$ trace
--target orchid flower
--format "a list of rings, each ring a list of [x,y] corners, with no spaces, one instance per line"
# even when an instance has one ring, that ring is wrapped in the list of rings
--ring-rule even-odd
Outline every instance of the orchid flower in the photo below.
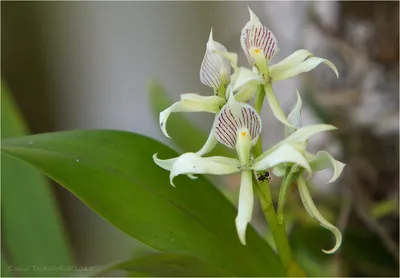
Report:
[[[345,166],[342,162],[336,160],[327,152],[321,151],[314,155],[306,151],[306,147],[307,141],[310,136],[319,132],[335,129],[335,126],[325,125],[316,125],[300,128],[300,119],[302,102],[299,92],[297,92],[297,102],[295,106],[288,116],[288,120],[295,128],[285,127],[285,139],[280,143],[270,149],[275,149],[284,144],[293,146],[296,150],[302,154],[310,166],[313,172],[316,172],[328,168],[333,168],[333,174],[328,183],[335,182],[342,172]],[[342,239],[341,232],[335,226],[330,223],[320,214],[313,201],[307,186],[307,182],[302,175],[302,171],[301,167],[294,167],[291,165],[281,165],[274,168],[273,173],[277,176],[284,176],[282,185],[280,189],[277,214],[279,223],[283,223],[283,209],[285,201],[287,189],[292,184],[292,180],[284,181],[290,176],[295,177],[299,190],[301,199],[306,210],[310,216],[317,219],[323,227],[331,231],[334,235],[336,239],[336,245],[329,251],[321,250],[329,254],[333,253],[340,247]]]
[[[240,100],[241,96],[245,96],[248,100],[255,92],[258,85],[265,85],[265,95],[273,113],[277,119],[287,126],[292,127],[286,118],[271,86],[272,82],[287,79],[306,72],[310,71],[322,63],[328,65],[335,73],[338,78],[339,76],[338,71],[334,64],[328,60],[318,57],[314,57],[312,53],[304,49],[298,50],[280,62],[274,65],[269,65],[270,61],[279,50],[277,40],[273,33],[264,25],[249,7],[250,19],[241,31],[241,45],[249,62],[254,68],[253,73],[249,70],[237,67],[237,57],[232,53],[225,52],[222,50],[218,50],[220,54],[231,61],[232,66],[235,70],[235,74],[245,74],[247,78],[240,78],[241,82],[233,85],[234,91],[241,89],[237,94],[236,98]],[[261,81],[259,78],[260,74],[262,77]],[[232,82],[234,81],[232,76]]]
[[[167,121],[171,113],[176,112],[203,112],[218,113],[225,104],[227,99],[225,95],[231,77],[230,74],[231,70],[230,61],[226,59],[218,53],[221,52],[226,52],[227,49],[221,44],[213,40],[212,29],[206,47],[206,52],[201,65],[200,74],[200,79],[203,84],[211,87],[214,91],[214,96],[201,96],[197,94],[181,94],[181,100],[171,105],[171,106],[160,113],[159,121],[163,134],[169,138],[166,128]],[[206,154],[212,150],[218,142],[211,131],[205,145],[196,153],[200,156]],[[241,96],[239,101],[247,101],[252,97]],[[240,75],[238,79],[235,74],[235,80],[245,78],[245,76]]]
[[[210,157],[201,157],[197,154],[193,153],[186,153],[174,160],[160,160],[155,153],[153,157],[156,164],[165,169],[170,170],[170,182],[174,187],[173,180],[176,176],[184,174],[188,175],[199,174],[223,175],[241,172],[241,182],[239,195],[238,214],[235,220],[237,230],[239,238],[242,244],[246,244],[245,234],[247,226],[251,219],[252,215],[254,201],[252,177],[254,170],[258,171],[273,167],[283,163],[299,165],[311,173],[311,168],[301,153],[294,147],[289,144],[282,144],[277,148],[261,159],[254,161],[251,157],[250,152],[253,146],[256,142],[262,129],[261,119],[253,107],[245,103],[237,102],[231,91],[227,104],[223,106],[221,110],[215,118],[212,130],[215,137],[219,142],[228,147],[236,150],[238,158],[230,158],[218,156]]]

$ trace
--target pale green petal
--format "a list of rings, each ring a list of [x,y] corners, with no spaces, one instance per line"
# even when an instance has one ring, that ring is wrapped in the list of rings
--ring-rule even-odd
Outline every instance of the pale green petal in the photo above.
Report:
[[[334,247],[330,250],[326,251],[327,250],[322,250],[324,253],[331,254],[337,251],[341,244],[342,240],[342,235],[339,229],[334,226],[330,223],[320,214],[313,201],[311,197],[305,181],[301,174],[298,178],[298,186],[301,198],[306,209],[310,216],[317,219],[323,227],[331,231],[334,235],[336,239],[336,242]]]
[[[169,115],[173,112],[206,112],[217,113],[226,102],[224,99],[217,96],[202,96],[195,94],[181,94],[181,100],[175,103],[168,108],[161,112],[159,119],[160,126],[164,135],[170,138],[166,130],[166,126]]]
[[[173,165],[171,170],[170,177],[170,182],[174,187],[173,181],[174,177],[184,174],[201,174],[224,175],[234,173],[239,171],[240,167],[239,162],[237,159],[223,157],[219,156],[211,157],[206,157],[204,158],[199,156],[194,153],[185,153],[178,158]]]
[[[301,111],[302,103],[301,97],[298,91],[296,89],[297,95],[297,103],[289,114],[287,118],[288,120],[295,128],[293,128],[286,126],[284,128],[284,134],[285,138],[294,133],[300,126]]]
[[[286,171],[286,170],[288,166],[284,164],[280,164],[276,166],[275,166],[272,171],[273,175],[277,177],[283,177],[285,175]]]
[[[251,221],[254,203],[253,187],[252,182],[252,171],[243,171],[241,175],[241,182],[239,195],[238,210],[238,214],[235,220],[235,222],[239,238],[242,244],[246,246],[246,229],[249,222]]]
[[[238,57],[237,53],[220,50],[215,50],[213,51],[227,60],[230,61],[231,65],[232,68],[237,69],[238,67]]]
[[[160,159],[157,157],[157,153],[153,155],[153,159],[156,164],[160,167],[168,171],[171,171],[173,165],[176,161],[179,158],[177,157],[169,159]]]
[[[208,153],[214,149],[218,142],[214,135],[214,131],[212,130],[211,130],[207,140],[206,142],[200,150],[195,153],[199,156],[202,156]]]
[[[337,69],[333,63],[328,60],[322,58],[316,57],[312,57],[294,67],[291,68],[277,75],[275,75],[273,81],[284,80],[298,75],[302,73],[308,72],[315,68],[320,64],[323,63],[329,66],[335,73],[338,78],[339,74]]]
[[[322,170],[328,168],[332,168],[333,170],[333,174],[331,178],[328,182],[329,183],[336,181],[341,174],[345,166],[345,164],[335,159],[334,159],[332,155],[325,151],[319,151],[315,157],[310,161],[309,162],[311,167],[314,172]]]
[[[206,52],[203,59],[200,70],[200,79],[201,83],[210,87],[216,89],[221,86],[221,82],[228,82],[231,72],[231,68],[228,60],[225,59],[216,53],[214,51],[226,51],[226,47],[219,43],[213,40],[212,30],[211,28],[210,36],[208,40],[207,45]]]
[[[280,147],[285,144],[296,146],[299,144],[297,143],[303,143],[307,140],[312,136],[316,134],[321,132],[326,131],[337,129],[337,128],[331,125],[320,124],[318,125],[313,125],[307,126],[300,128],[288,137],[282,141],[276,144],[270,148],[255,160],[257,162],[263,159],[274,151],[278,149]]]
[[[291,145],[282,145],[277,149],[266,156],[262,160],[256,159],[255,163],[252,167],[252,169],[257,170],[265,170],[269,168],[275,167],[277,165],[284,163],[290,163],[297,164],[301,166],[305,169],[311,174],[311,170],[310,166],[304,156]]]
[[[305,142],[307,140],[314,135],[318,133],[331,130],[335,130],[337,129],[335,126],[323,124],[319,124],[315,125],[312,125],[303,127],[298,129],[292,134],[283,141],[284,143],[288,143],[292,144]]]
[[[291,69],[291,68],[295,67],[301,63],[307,58],[313,54],[307,50],[303,49],[296,51],[290,55],[280,62],[271,66],[270,67],[269,69],[270,75],[274,80],[276,76],[278,76],[284,72]]]
[[[267,85],[266,87],[265,85],[265,94],[271,109],[275,117],[282,123],[290,127],[294,128],[288,120],[279,103],[272,89],[271,85]]]
[[[179,158],[180,157],[177,157],[169,159],[160,159],[157,157],[157,153],[153,155],[153,159],[156,164],[160,167],[168,171],[171,171],[174,164]],[[192,179],[197,179],[197,177],[193,175],[189,174],[188,177]]]
[[[235,74],[232,77],[232,84],[233,82],[232,91],[237,92],[235,95],[235,99],[240,102],[245,102],[251,99],[255,94],[258,85],[264,82],[263,78],[257,73],[249,69],[240,67],[235,70]]]

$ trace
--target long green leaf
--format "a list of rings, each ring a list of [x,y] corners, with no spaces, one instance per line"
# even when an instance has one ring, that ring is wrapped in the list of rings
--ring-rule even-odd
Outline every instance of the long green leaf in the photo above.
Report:
[[[202,261],[195,257],[183,255],[161,253],[157,253],[132,259],[124,262],[112,264],[106,266],[93,268],[93,270],[90,274],[91,277],[96,277],[100,275],[108,274],[112,271],[117,270],[126,270],[130,276],[141,277],[183,277],[196,275],[198,277],[223,277],[232,276],[232,273],[226,272],[222,272],[219,268],[211,267]]]
[[[68,266],[73,265],[72,260],[58,210],[48,183],[43,175],[33,167],[11,157],[2,154],[1,159],[2,218],[3,246],[8,251],[7,257],[10,268],[16,270],[15,274],[19,276],[53,276],[54,272],[46,270],[43,266]],[[22,118],[6,87],[2,83],[1,102],[1,139],[24,135],[28,132]],[[18,271],[21,267],[25,271]]]
[[[95,131],[73,131],[43,134],[6,140],[3,142],[2,151],[31,163],[43,171],[50,177],[69,190],[94,210],[121,230],[158,250],[176,254],[193,256],[224,273],[231,273],[238,276],[281,276],[283,272],[279,259],[269,245],[259,237],[251,227],[247,228],[247,246],[242,246],[239,242],[234,224],[236,213],[234,208],[214,186],[201,177],[193,181],[184,176],[176,178],[176,189],[169,185],[168,172],[155,166],[151,156],[157,151],[160,157],[172,157],[178,155],[170,149],[154,140],[137,134],[120,131]]]

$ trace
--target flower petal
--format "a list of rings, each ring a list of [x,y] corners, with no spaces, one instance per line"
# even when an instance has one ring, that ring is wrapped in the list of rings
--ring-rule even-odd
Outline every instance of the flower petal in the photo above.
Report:
[[[274,167],[273,168],[272,172],[274,176],[279,177],[283,177],[285,175],[287,167],[288,166],[283,163],[281,164],[280,164]]]
[[[170,138],[166,130],[166,124],[170,113],[175,112],[206,112],[217,113],[220,109],[226,102],[224,99],[217,96],[210,96],[206,97],[195,94],[181,94],[181,100],[175,103],[168,108],[161,112],[159,119],[160,126],[164,135]]]
[[[265,86],[265,94],[271,109],[274,115],[280,122],[289,127],[294,128],[294,127],[288,120],[280,105],[270,84],[269,84]]]
[[[280,62],[269,67],[270,76],[271,76],[273,80],[277,76],[278,76],[284,72],[298,65],[304,61],[304,60],[310,56],[312,56],[312,53],[307,50],[303,49],[296,51],[290,55]]]
[[[293,128],[286,126],[284,128],[284,136],[285,138],[294,133],[300,126],[300,122],[301,112],[302,102],[301,97],[298,91],[296,89],[297,95],[297,103],[289,114],[287,118],[288,122],[292,124],[295,128]]]
[[[157,157],[157,153],[153,155],[153,159],[156,164],[160,167],[168,171],[171,171],[174,164],[179,158],[180,157],[177,157],[169,159],[160,159]],[[197,177],[189,174],[189,178],[193,179],[197,179]]]
[[[212,30],[211,30],[208,42],[207,41],[206,52],[201,65],[200,74],[200,79],[202,83],[210,87],[215,89],[219,88],[222,82],[226,85],[229,83],[230,71],[230,62],[219,55],[214,51],[227,51],[226,47],[219,43],[213,40],[212,34]]]
[[[252,171],[243,171],[241,175],[241,183],[239,195],[238,210],[238,214],[235,220],[235,222],[239,238],[242,244],[246,246],[246,229],[249,222],[251,221],[254,203],[253,187],[252,180]]]
[[[256,159],[254,164],[251,168],[254,170],[263,170],[274,167],[280,164],[285,163],[292,163],[297,164],[301,166],[305,169],[311,174],[311,170],[310,166],[304,156],[297,149],[290,145],[285,144],[281,146],[277,149],[272,152],[268,155],[261,159]]]
[[[267,27],[263,25],[259,19],[249,7],[250,19],[246,24],[242,30],[240,39],[242,47],[247,57],[248,61],[252,64],[256,63],[257,58],[261,56],[267,63],[276,53],[278,48],[277,41],[274,35]]]
[[[320,214],[313,201],[311,197],[304,178],[300,175],[298,178],[298,185],[300,196],[305,207],[310,216],[317,219],[323,227],[331,231],[334,235],[336,239],[335,245],[331,250],[325,251],[327,250],[322,250],[324,253],[331,254],[337,251],[341,244],[342,240],[342,235],[339,229],[334,226],[330,223]]]
[[[321,58],[317,57],[312,57],[295,66],[288,69],[289,70],[274,73],[273,81],[275,81],[284,80],[298,75],[302,73],[308,72],[315,68],[320,64],[323,63],[329,66],[335,73],[338,79],[339,75],[339,74],[337,69],[333,63],[326,59]]]
[[[337,129],[337,128],[331,125],[320,124],[318,125],[313,125],[307,126],[300,128],[288,137],[286,138],[282,141],[276,144],[270,148],[260,156],[255,159],[255,163],[263,159],[282,146],[286,144],[296,146],[299,144],[297,143],[303,143],[312,136],[320,132]]]
[[[309,162],[311,167],[314,172],[322,170],[328,168],[332,168],[333,170],[333,174],[331,178],[327,183],[331,183],[337,180],[337,179],[341,174],[345,166],[345,164],[333,158],[333,156],[329,153],[325,151],[319,151],[315,157],[310,161]]]
[[[232,77],[232,85],[233,83],[232,90],[238,93],[235,94],[235,99],[240,102],[245,102],[251,99],[255,95],[256,91],[258,85],[264,82],[263,78],[257,73],[251,70],[246,68],[242,67],[235,69],[235,73]]]
[[[203,158],[194,153],[185,153],[178,158],[173,165],[171,170],[170,177],[170,182],[174,187],[173,181],[174,177],[184,174],[201,174],[224,175],[234,173],[239,171],[240,169],[239,161],[237,159],[222,157],[221,156],[207,157]]]
[[[208,153],[213,150],[218,142],[214,135],[214,133],[212,129],[208,137],[206,142],[199,151],[198,151],[195,153],[199,156],[202,156]]]
[[[309,139],[312,136],[318,133],[325,131],[333,130],[337,129],[335,126],[323,124],[319,124],[315,125],[312,125],[303,127],[296,130],[295,132],[285,139],[282,142],[286,144],[288,143],[293,144],[298,143],[302,143]]]
[[[230,148],[236,148],[237,139],[240,131],[246,132],[250,135],[252,144],[255,144],[261,131],[262,126],[261,123],[261,118],[255,110],[254,108],[247,104],[236,101],[234,96],[231,93],[228,102],[221,110],[215,119],[213,126],[214,134],[219,142]]]

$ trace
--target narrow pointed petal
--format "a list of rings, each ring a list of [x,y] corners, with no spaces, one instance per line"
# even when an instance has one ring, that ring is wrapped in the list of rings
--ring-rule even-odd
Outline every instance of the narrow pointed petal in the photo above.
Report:
[[[194,153],[185,153],[178,158],[173,165],[171,170],[170,177],[170,182],[174,187],[173,181],[174,177],[184,174],[203,174],[222,175],[231,174],[239,171],[240,167],[239,162],[237,159],[222,157],[218,156],[212,157],[207,157],[203,158]]]
[[[200,74],[200,79],[202,83],[212,88],[216,89],[221,86],[221,82],[229,83],[230,71],[230,62],[219,55],[214,51],[227,51],[226,47],[219,43],[213,40],[212,34],[212,30],[211,30],[208,42],[207,41],[206,52],[201,65]]]
[[[161,112],[159,119],[160,126],[164,135],[170,138],[166,130],[166,126],[170,113],[175,112],[206,112],[217,113],[220,109],[225,103],[224,99],[217,96],[210,96],[206,97],[195,94],[181,94],[181,100],[175,103],[168,108]]]
[[[276,144],[270,148],[260,156],[256,158],[256,162],[260,161],[283,145],[287,144],[295,146],[299,143],[303,143],[308,139],[314,135],[320,132],[332,130],[338,129],[337,128],[331,125],[320,124],[318,125],[313,125],[307,126],[300,128],[288,137],[286,138],[282,141]]]
[[[275,117],[282,123],[287,126],[292,127],[290,128],[295,128],[288,120],[279,103],[270,85],[266,85],[265,88],[266,97],[270,106],[271,109]]]
[[[323,124],[318,124],[316,125],[312,125],[303,127],[298,129],[292,134],[290,136],[283,140],[284,143],[292,143],[292,144],[305,142],[307,140],[314,135],[318,133],[326,131],[334,130],[338,129],[335,126]]]
[[[333,174],[331,178],[328,182],[329,183],[336,181],[341,174],[345,166],[345,164],[333,158],[333,156],[329,153],[325,151],[319,151],[315,157],[309,162],[311,167],[314,172],[322,170],[328,168],[332,168],[333,170]]]
[[[302,103],[301,97],[298,91],[296,89],[297,95],[297,103],[289,114],[287,118],[287,120],[296,128],[292,128],[287,126],[284,127],[284,134],[285,138],[294,133],[300,126],[301,111]]]
[[[153,159],[156,164],[160,167],[168,171],[171,171],[175,162],[180,158],[178,157],[173,158],[169,159],[160,159],[157,157],[157,153],[153,155]],[[193,175],[189,174],[188,177],[192,179],[197,179],[197,177]]]
[[[312,57],[293,67],[283,72],[279,72],[279,74],[275,73],[275,77],[274,75],[273,80],[274,81],[284,80],[298,75],[302,73],[308,72],[312,70],[322,63],[323,63],[329,66],[335,73],[337,77],[338,78],[339,78],[339,74],[337,69],[333,63],[328,60],[322,58],[316,57]]]
[[[312,218],[316,218],[320,223],[320,225],[332,232],[334,234],[336,241],[335,246],[330,250],[321,250],[327,254],[331,254],[337,251],[341,244],[342,240],[342,235],[339,229],[330,223],[320,214],[313,201],[311,197],[304,178],[300,175],[298,179],[298,186],[300,194],[302,201],[307,211]]]
[[[171,171],[173,165],[176,161],[179,158],[177,157],[169,159],[160,159],[157,157],[157,153],[153,155],[153,159],[156,164],[160,167],[166,170]]]
[[[239,196],[238,210],[238,214],[235,220],[235,222],[239,238],[242,244],[246,246],[246,230],[247,226],[251,220],[252,216],[253,209],[254,203],[253,186],[252,181],[252,175],[251,171],[243,171],[241,175],[241,182]]]
[[[234,96],[231,93],[228,102],[221,110],[215,119],[213,127],[215,137],[216,137],[219,142],[230,148],[236,148],[236,145],[238,138],[240,132],[250,135],[251,143],[254,144],[257,140],[262,128],[261,122],[261,118],[255,110],[254,108],[247,104],[236,101]]]
[[[312,53],[307,50],[303,49],[296,51],[290,55],[280,62],[271,66],[270,65],[269,71],[270,69],[270,75],[273,79],[277,76],[290,69],[297,66],[310,56],[312,56]]]
[[[297,149],[290,145],[282,145],[277,149],[266,156],[262,159],[257,159],[252,167],[253,170],[263,170],[274,167],[280,164],[285,163],[291,163],[296,164],[301,166],[308,171],[311,176],[311,169],[309,164],[303,155]]]
[[[261,57],[265,60],[266,64],[274,56],[278,49],[277,41],[274,35],[267,27],[263,25],[259,19],[249,7],[250,19],[246,24],[242,30],[240,39],[242,48],[251,64],[258,63],[258,58]]]
[[[218,142],[214,135],[214,133],[212,129],[211,131],[206,142],[198,152],[197,150],[196,154],[199,156],[202,156],[208,153],[214,149]]]
[[[232,77],[232,84],[233,82],[232,91],[237,92],[235,95],[235,99],[240,102],[245,102],[251,99],[255,95],[257,88],[258,84],[263,84],[264,80],[259,74],[253,71],[246,68],[236,68],[235,73]]]

